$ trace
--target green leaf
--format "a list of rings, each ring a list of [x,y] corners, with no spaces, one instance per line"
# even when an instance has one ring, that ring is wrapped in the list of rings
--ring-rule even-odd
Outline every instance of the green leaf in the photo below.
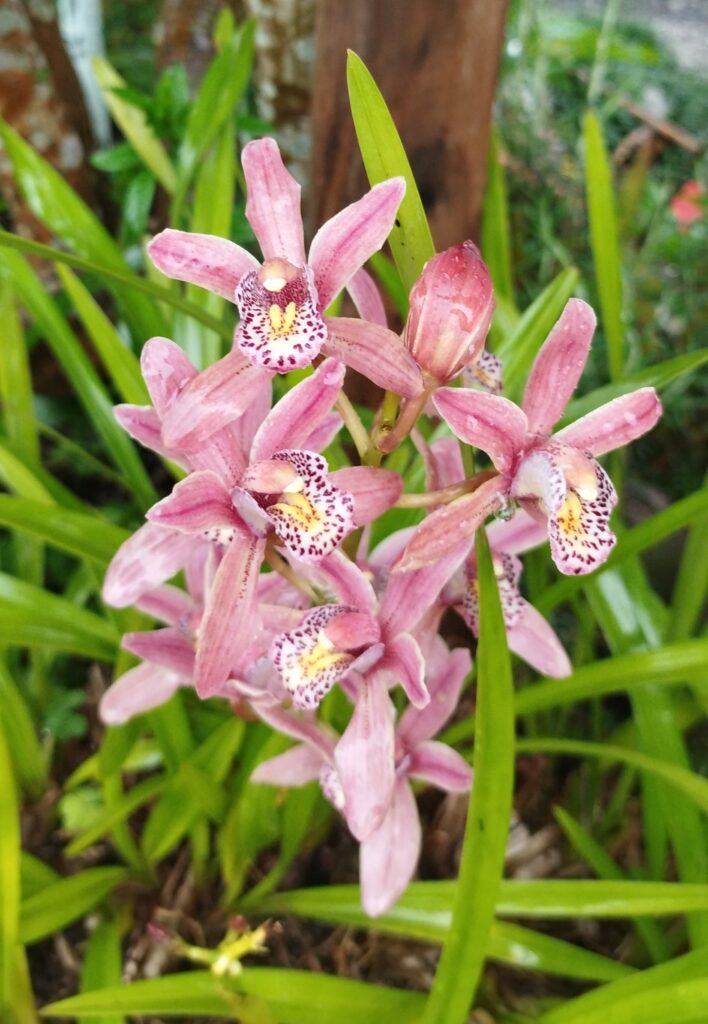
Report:
[[[22,789],[32,797],[37,798],[43,793],[46,786],[46,773],[45,760],[35,730],[29,710],[5,663],[0,659],[0,726],[4,729],[8,747],[18,783]]]
[[[574,294],[578,281],[578,270],[573,267],[568,267],[559,273],[554,279],[524,312],[509,335],[497,346],[495,352],[503,362],[505,393],[512,397],[519,397],[526,377],[537,354],[550,331],[560,316],[567,301]]]
[[[66,509],[56,505],[51,506],[24,498],[0,494],[0,524],[41,539],[55,547],[81,558],[89,558],[104,566],[110,561],[117,549],[131,534],[95,516]]]
[[[97,56],[92,59],[93,71],[111,115],[123,134],[155,177],[170,195],[174,192],[176,184],[176,175],[167,152],[149,124],[144,112],[116,94],[115,90],[126,86],[126,82],[105,58]]]
[[[22,898],[25,899],[44,888],[60,880],[60,876],[48,865],[38,858],[26,851],[22,851],[20,866],[21,888]]]
[[[623,342],[621,256],[616,218],[611,166],[606,149],[599,118],[590,110],[583,119],[583,139],[585,166],[585,185],[595,276],[599,296],[603,327],[607,343],[610,376],[613,381],[620,380],[624,365]]]
[[[122,217],[122,233],[126,243],[140,240],[147,230],[150,211],[155,197],[156,183],[149,171],[142,169],[131,180],[125,190],[123,198]]]
[[[81,993],[87,993],[120,984],[122,970],[120,933],[116,922],[109,920],[100,923],[91,934],[86,945],[81,978]],[[121,1014],[107,1013],[100,1018],[89,1018],[99,1024],[124,1024],[125,1019]]]
[[[512,804],[514,773],[514,730],[513,683],[503,615],[493,565],[485,532],[479,530],[476,543],[480,593],[480,618],[477,657],[476,728],[473,767],[475,779],[471,794],[459,875],[452,912],[449,934],[445,941],[424,1017],[425,1024],[465,1024],[474,997],[484,961],[497,893],[502,875]]]
[[[405,177],[406,192],[399,209],[396,223],[389,237],[392,255],[405,289],[409,291],[422,272],[423,266],[436,252],[421,199],[405,151],[386,103],[372,76],[361,59],[349,50],[347,61],[347,79],[352,116],[362,157],[370,183],[373,185],[395,176]]]
[[[13,1019],[13,1008],[15,1004],[14,979],[14,965],[18,935],[18,925],[20,901],[20,828],[18,800],[9,746],[6,742],[4,723],[0,723],[0,815],[0,1017]]]
[[[238,1019],[247,1024],[329,1024],[336,1020],[342,1024],[368,1024],[382,1016],[404,1024],[416,1021],[422,1009],[424,997],[419,993],[302,971],[271,968],[245,968],[237,979],[218,979],[208,972],[196,971],[143,981],[70,998],[43,1008],[42,1016],[57,1017],[80,1014],[86,1018],[99,1016],[108,1010],[143,1015],[186,1016],[206,1015],[223,1019]],[[263,1013],[266,1007],[272,1009],[272,1015]]]
[[[19,937],[21,942],[28,944],[38,941],[62,929],[82,916],[106,898],[115,888],[129,877],[129,872],[123,867],[97,867],[85,869],[79,874],[65,878],[43,889],[24,901],[21,908]]]
[[[151,336],[165,334],[166,326],[155,303],[136,293],[131,283],[134,276],[115,242],[85,203],[50,165],[0,117],[0,135],[12,164],[20,191],[34,215],[79,255],[103,264],[127,276],[128,284],[114,283],[110,286],[135,337],[142,340]]]
[[[666,638],[672,640],[681,640],[689,637],[699,621],[708,591],[708,516],[703,516],[693,526],[686,541],[671,599],[671,616],[666,633]],[[708,497],[708,479],[701,493]],[[708,676],[708,672],[703,671],[702,676]]]
[[[21,454],[30,461],[39,461],[39,446],[32,401],[32,383],[27,349],[11,288],[6,282],[0,280],[0,319],[3,325],[3,342],[0,348],[0,396],[2,400],[4,428],[7,436]]]
[[[5,266],[9,271],[23,302],[39,327],[63,368],[85,410],[90,422],[95,426],[112,458],[140,502],[146,507],[156,501],[157,495],[130,439],[113,416],[113,404],[86,353],[40,280],[21,256],[8,251],[5,255]]]
[[[570,1009],[569,1013],[545,1014],[538,1024],[645,1024],[649,1021],[653,1024],[702,1024],[708,1017],[708,979],[701,978],[685,981],[673,982],[667,986],[659,987],[652,986],[649,992],[640,991],[603,1007],[600,1011],[593,1010],[586,1012]]]
[[[166,776],[162,775],[141,781],[132,787],[128,793],[111,804],[89,828],[66,846],[66,856],[74,857],[113,830],[119,824],[125,821],[129,816],[146,803],[163,792],[167,786],[169,780]]]
[[[101,660],[111,660],[116,651],[118,636],[114,626],[105,619],[43,589],[0,572],[0,643],[10,646],[24,646],[66,651]]]
[[[510,226],[504,170],[499,154],[499,136],[493,126],[490,133],[487,167],[487,176],[483,212],[481,250],[491,275],[495,293],[513,308],[514,304],[514,292],[512,279]]]

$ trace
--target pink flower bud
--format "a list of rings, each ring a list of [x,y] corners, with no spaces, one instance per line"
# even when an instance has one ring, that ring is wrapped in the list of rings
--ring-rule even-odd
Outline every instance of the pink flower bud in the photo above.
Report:
[[[454,378],[464,366],[478,358],[482,351],[494,308],[494,302],[491,278],[478,249],[470,240],[434,256],[426,265],[410,296],[410,310],[404,333],[404,342],[420,367],[436,382],[444,383]]]

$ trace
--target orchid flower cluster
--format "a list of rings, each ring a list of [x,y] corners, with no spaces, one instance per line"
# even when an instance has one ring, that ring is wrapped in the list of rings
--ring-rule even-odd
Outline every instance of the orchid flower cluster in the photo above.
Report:
[[[272,139],[249,142],[243,153],[248,218],[263,253],[263,263],[229,240],[170,229],[149,244],[150,258],[163,273],[235,301],[240,315],[232,352],[200,373],[170,340],[153,337],[144,347],[141,366],[153,405],[117,407],[116,416],[132,438],[180,466],[186,475],[147,514],[147,521],[117,552],[105,578],[104,597],[113,606],[135,605],[164,625],[154,631],[126,634],[122,645],[142,660],[109,688],[100,706],[104,722],[118,724],[169,699],[179,687],[194,687],[201,698],[219,695],[297,742],[284,753],[258,765],[252,781],[294,787],[316,779],[359,843],[362,901],[368,914],[380,914],[398,898],[415,872],[422,833],[411,783],[419,780],[449,792],[464,792],[472,786],[471,767],[454,749],[435,739],[455,711],[472,660],[467,648],[450,649],[439,631],[444,612],[454,608],[476,634],[479,616],[474,534],[490,516],[489,537],[510,647],[538,671],[559,678],[571,672],[567,655],[552,628],[520,594],[521,553],[550,539],[551,556],[562,573],[587,573],[606,559],[615,541],[608,523],[617,493],[597,458],[651,430],[660,415],[660,403],[651,387],[626,394],[553,434],[587,358],[596,319],[584,301],[571,299],[535,361],[520,408],[501,394],[500,364],[484,347],[494,305],[490,276],[475,245],[467,241],[431,258],[410,294],[410,312],[401,337],[389,329],[379,292],[362,266],[388,237],[404,194],[404,179],[386,180],[323,225],[306,255],[297,186]],[[398,398],[396,422],[375,421],[371,437],[377,459],[331,472],[322,453],[351,418],[352,407],[343,391],[348,366]],[[395,532],[371,550],[370,524],[396,503],[405,505],[404,480],[379,461],[410,433],[424,461],[428,490],[419,502],[429,512],[419,526]],[[351,716],[341,736],[316,714],[321,701],[336,684],[352,705]],[[272,406],[273,376],[307,367],[310,372]],[[466,476],[460,441],[486,453],[494,467]],[[433,414],[451,428],[429,444],[415,425],[419,416]],[[346,288],[360,317],[329,317],[323,311]],[[167,582],[182,571],[187,589]],[[390,692],[398,686],[404,693],[395,705]]]

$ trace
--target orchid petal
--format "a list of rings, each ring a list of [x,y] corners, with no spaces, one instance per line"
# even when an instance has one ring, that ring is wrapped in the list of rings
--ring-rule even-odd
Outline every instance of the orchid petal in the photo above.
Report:
[[[546,542],[547,538],[547,532],[543,526],[523,509],[518,509],[510,520],[496,520],[487,527],[487,535],[491,548],[496,551],[517,555],[534,548]]]
[[[628,444],[653,428],[662,414],[662,406],[654,388],[646,387],[617,398],[589,413],[554,435],[554,439],[588,452],[596,457]]]
[[[326,415],[320,423],[302,442],[300,446],[304,449],[315,452],[321,452],[325,449],[334,441],[342,426],[342,418],[337,412],[331,412]]]
[[[409,571],[399,570],[397,564],[389,577],[381,603],[379,618],[385,637],[392,638],[413,628],[435,603],[442,589],[467,555],[471,540],[458,541],[456,547],[452,547],[447,553],[421,568]]]
[[[460,446],[456,438],[448,437],[441,437],[430,444],[430,451],[436,468],[437,482],[435,486],[441,488],[454,484],[463,479],[465,475]],[[434,489],[431,483],[428,489]]]
[[[354,659],[353,655],[339,648],[327,635],[327,627],[334,618],[346,614],[350,609],[325,604],[307,613],[298,628],[282,634],[274,639],[271,649],[271,657],[287,691],[292,695],[294,707],[305,709],[315,709],[334,684],[347,673]]]
[[[393,227],[397,211],[405,193],[405,181],[401,176],[376,184],[364,197],[348,206],[320,227],[312,242],[309,253],[309,262],[314,271],[321,309],[326,308],[332,300],[366,262],[374,252],[381,248]]]
[[[338,487],[350,494],[354,502],[354,525],[358,527],[376,519],[391,507],[399,498],[403,490],[403,479],[397,472],[374,467],[356,466],[341,469],[330,473],[330,480]]]
[[[337,358],[382,388],[393,391],[405,398],[416,398],[423,391],[423,379],[419,368],[396,334],[385,326],[357,319],[337,317],[325,317],[329,335],[322,347],[323,353]]]
[[[297,716],[278,707],[268,707],[258,706],[257,711],[260,718],[278,732],[304,743],[319,751],[321,761],[332,762],[334,753],[334,743],[331,734],[309,716]]]
[[[517,456],[523,449],[527,434],[527,422],[525,414],[513,403],[507,399],[486,393],[459,388],[441,388],[433,395],[433,402],[440,415],[444,418],[454,433],[463,441],[480,449],[488,454],[497,469],[502,473],[507,473],[512,469]]]
[[[139,529],[118,549],[107,570],[102,593],[107,604],[116,607],[125,607],[132,604],[145,592],[150,591],[173,576],[184,566],[193,544],[193,539],[172,529],[148,522]]]
[[[617,502],[617,495],[610,479],[602,467],[596,463],[595,467],[597,483],[596,495],[591,499],[583,497],[570,488],[563,504],[553,516],[549,517],[549,535],[552,559],[563,574],[573,575],[586,574],[605,562],[616,542],[616,537],[609,528],[610,513]]]
[[[124,634],[120,645],[144,661],[148,661],[176,673],[185,679],[189,679],[192,675],[194,667],[194,643],[179,628],[167,627],[162,629]]]
[[[348,727],[335,748],[334,756],[345,799],[344,813],[350,830],[359,841],[367,839],[382,823],[388,812],[393,793],[395,779],[393,706],[383,679],[377,672],[364,680]]]
[[[386,645],[386,653],[380,669],[390,674],[401,685],[413,707],[421,709],[427,706],[430,700],[430,696],[424,681],[425,663],[420,647],[414,638],[408,634],[402,633],[397,636]]]
[[[208,593],[198,638],[195,671],[195,686],[200,697],[207,697],[218,693],[230,674],[231,668],[245,637],[252,637],[257,629],[256,585],[265,547],[264,541],[238,531],[236,538],[229,545],[216,573],[213,583]]]
[[[136,602],[136,606],[147,615],[169,625],[177,625],[181,622],[189,619],[194,611],[194,599],[183,590],[175,586],[166,584],[142,595]]]
[[[440,507],[426,518],[418,527],[400,559],[394,568],[394,572],[407,572],[429,566],[457,551],[463,551],[458,562],[464,557],[477,529],[488,516],[500,508],[505,488],[501,477],[496,477],[485,482],[474,491]]]
[[[397,779],[390,808],[379,828],[362,843],[360,853],[360,880],[362,905],[368,915],[375,917],[389,909],[403,893],[414,874],[420,852],[421,838],[421,826],[415,799],[405,776]]]
[[[193,473],[175,485],[170,495],[155,504],[146,515],[150,522],[174,528],[188,533],[201,532],[209,539],[225,543],[230,541],[239,522],[232,504],[228,490],[221,479],[214,472],[203,471]]]
[[[376,597],[371,582],[365,573],[338,549],[327,556],[315,567],[305,566],[306,576],[322,589],[331,590],[339,602],[365,612],[373,613],[376,606]]]
[[[501,395],[503,390],[503,368],[501,360],[495,355],[484,348],[475,360],[463,369],[462,378],[464,387],[478,388],[496,395]]]
[[[349,294],[361,319],[387,327],[386,313],[380,292],[371,275],[362,268],[355,273],[346,286]]]
[[[413,526],[396,531],[377,544],[368,557],[368,564],[378,570],[389,570],[399,559],[415,533],[417,527]]]
[[[199,374],[185,387],[179,396],[172,404],[163,421],[163,441],[170,448],[191,450],[199,447],[204,441],[238,417],[248,406],[260,388],[272,375],[269,371],[253,366],[239,351],[234,350]]]
[[[175,454],[162,443],[161,422],[156,410],[151,406],[146,407],[126,404],[121,404],[114,407],[113,412],[117,421],[132,438],[145,447],[165,457],[170,458],[179,463],[179,460],[175,458]]]
[[[428,659],[428,686],[430,701],[426,707],[421,710],[409,706],[403,713],[397,727],[397,737],[402,744],[410,750],[436,735],[450,719],[458,704],[463,682],[471,670],[472,662],[470,652],[462,647],[450,651],[445,650],[443,659],[436,671],[431,668],[431,658]]]
[[[563,678],[571,674],[572,668],[568,656],[551,626],[533,606],[524,600],[520,619],[507,633],[508,644],[511,650],[539,672],[553,678]]]
[[[233,301],[236,287],[244,274],[258,267],[258,261],[244,249],[232,242],[216,236],[166,229],[153,238],[147,247],[149,256],[156,267],[167,277],[197,285]]]
[[[445,744],[435,741],[426,741],[415,748],[411,754],[407,770],[409,775],[445,791],[460,793],[469,791],[472,783],[472,770],[462,756],[453,749]]]
[[[282,754],[262,762],[256,767],[250,778],[251,783],[265,783],[277,786],[290,787],[298,787],[319,779],[323,763],[322,757],[318,751],[304,744],[294,747]]]
[[[99,716],[106,725],[115,726],[123,724],[136,715],[149,711],[167,702],[178,689],[185,684],[185,680],[176,674],[148,663],[136,666],[122,675],[111,685],[102,698],[99,707]]]
[[[241,159],[247,187],[246,215],[261,248],[264,259],[283,258],[301,268],[305,263],[305,255],[302,219],[300,209],[301,187],[285,167],[277,144],[273,138],[263,138],[249,142],[244,148]]]
[[[255,462],[270,458],[279,450],[299,448],[325,418],[330,411],[343,384],[345,369],[342,363],[332,359],[326,359],[313,374],[288,391],[273,408],[256,432],[251,451],[251,460]]]
[[[140,361],[141,371],[157,415],[162,419],[175,399],[186,385],[197,375],[197,371],[181,348],[169,339],[161,337],[153,337],[146,342],[142,349]]]
[[[530,433],[544,435],[550,433],[553,426],[561,416],[576,387],[585,365],[590,348],[597,319],[591,306],[579,299],[574,298],[568,301],[561,315],[536,357],[525,390],[522,406],[527,416]]]
[[[325,634],[329,641],[341,650],[354,651],[363,647],[378,643],[380,636],[380,631],[377,620],[373,617],[363,612],[352,609],[342,609],[341,613],[331,618],[324,630]]]

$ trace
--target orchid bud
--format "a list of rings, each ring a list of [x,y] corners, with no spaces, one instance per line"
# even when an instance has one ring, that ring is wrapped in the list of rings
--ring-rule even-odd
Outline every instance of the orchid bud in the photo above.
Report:
[[[434,256],[425,266],[410,295],[410,310],[404,332],[404,342],[416,361],[432,380],[440,384],[450,381],[469,363],[478,358],[482,351],[494,308],[494,302],[491,277],[476,245],[469,240]]]

